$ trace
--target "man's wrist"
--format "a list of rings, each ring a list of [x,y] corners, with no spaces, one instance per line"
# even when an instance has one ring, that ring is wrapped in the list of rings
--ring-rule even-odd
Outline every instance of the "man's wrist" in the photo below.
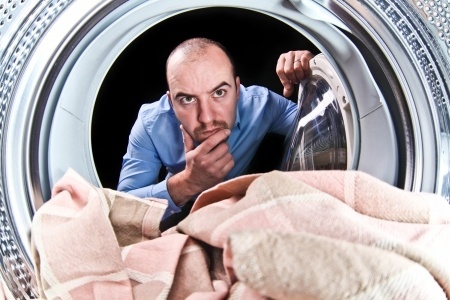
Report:
[[[182,206],[190,200],[200,192],[195,190],[195,186],[189,182],[184,171],[181,172],[176,174],[167,179],[167,190],[174,203],[178,206]]]

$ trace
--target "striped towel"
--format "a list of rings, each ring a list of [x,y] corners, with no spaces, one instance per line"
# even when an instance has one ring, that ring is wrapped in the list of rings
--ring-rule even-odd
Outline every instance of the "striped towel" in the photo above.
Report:
[[[199,196],[189,216],[176,226],[160,234],[159,222],[167,205],[165,201],[153,198],[141,199],[112,190],[93,187],[71,169],[53,188],[52,198],[37,211],[32,224],[32,251],[40,294],[43,299],[344,299],[450,299],[450,205],[442,198],[434,194],[405,192],[359,171],[327,171],[273,172],[237,177],[206,191]]]

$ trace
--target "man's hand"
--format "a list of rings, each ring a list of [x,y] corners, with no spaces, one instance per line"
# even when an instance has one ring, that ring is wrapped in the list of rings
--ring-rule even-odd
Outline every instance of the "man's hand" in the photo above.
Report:
[[[286,98],[287,97],[291,96],[294,90],[294,85],[300,83],[300,81],[307,78],[311,76],[311,71],[310,67],[309,62],[314,56],[312,53],[306,50],[299,50],[297,51],[290,51],[286,53],[281,54],[278,60],[276,68],[276,72],[281,82],[284,87],[283,94]]]
[[[181,205],[185,203],[197,194],[223,181],[224,178],[233,167],[234,163],[233,157],[229,152],[229,147],[226,141],[230,133],[230,129],[223,129],[211,135],[196,148],[192,139],[182,126],[180,126],[183,135],[183,139],[186,158],[186,168],[181,172],[171,177],[168,181],[168,191],[175,203]]]

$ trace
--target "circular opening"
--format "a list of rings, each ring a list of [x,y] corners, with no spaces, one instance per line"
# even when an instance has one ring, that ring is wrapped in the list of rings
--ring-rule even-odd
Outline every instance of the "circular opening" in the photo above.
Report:
[[[275,67],[279,55],[290,50],[307,49],[315,54],[320,53],[314,44],[290,26],[270,16],[253,11],[235,8],[216,7],[194,10],[177,15],[155,25],[134,40],[120,55],[110,69],[103,82],[98,94],[94,109],[91,132],[93,156],[98,174],[103,187],[116,188],[121,167],[122,157],[125,153],[130,130],[136,119],[138,110],[142,104],[158,100],[166,91],[165,70],[166,59],[172,49],[180,42],[191,37],[202,36],[217,40],[229,49],[235,60],[238,74],[244,85],[261,85],[282,94],[282,86],[275,72]],[[275,166],[277,158],[270,154],[262,154],[264,162],[268,166]],[[279,138],[275,137],[277,144],[271,143],[270,151],[279,146],[279,152],[283,148]],[[295,93],[290,100],[297,101]]]
[[[107,11],[98,14],[84,3],[78,14],[69,13],[55,18],[78,26],[54,26],[41,37],[42,32],[33,21],[44,24],[31,10],[20,14],[18,10],[12,15],[16,20],[18,16],[30,17],[30,23],[15,51],[18,60],[5,60],[5,73],[14,71],[20,79],[14,94],[13,112],[6,116],[8,126],[3,127],[8,140],[3,146],[6,150],[3,194],[7,200],[7,212],[14,216],[14,228],[23,241],[27,241],[29,224],[27,209],[32,207],[20,199],[28,199],[25,187],[30,187],[30,194],[39,194],[40,172],[47,174],[48,161],[65,171],[65,165],[91,165],[91,143],[96,167],[103,186],[115,189],[129,133],[141,104],[157,100],[166,90],[164,71],[165,60],[171,49],[182,40],[194,36],[207,36],[218,40],[225,44],[234,54],[242,81],[245,85],[260,84],[280,93],[281,86],[274,71],[276,61],[280,53],[294,49],[307,49],[318,52],[314,45],[297,31],[276,18],[285,16],[285,22],[304,27],[305,33],[334,63],[352,87],[361,86],[356,79],[364,73],[350,67],[360,66],[358,56],[351,56],[353,47],[345,47],[344,39],[328,29],[333,28],[346,36],[357,49],[386,102],[394,127],[399,156],[398,186],[407,189],[432,191],[435,186],[435,169],[444,178],[437,190],[448,188],[448,111],[444,105],[448,89],[439,90],[447,77],[439,53],[430,48],[436,45],[420,37],[424,30],[417,26],[411,31],[407,24],[423,24],[415,21],[416,14],[397,13],[400,6],[391,6],[387,1],[373,3],[390,13],[382,18],[380,13],[370,10],[371,0],[367,5],[349,4],[351,10],[343,9],[339,4],[315,10],[320,4],[313,1],[309,3],[291,2],[300,12],[297,17],[289,2],[272,3],[255,1],[244,4],[231,1],[223,5],[253,6],[259,10],[271,11],[270,16],[255,11],[228,7],[199,9],[174,16],[157,24],[149,15],[158,10],[150,7],[138,18],[130,12],[129,19],[140,21],[115,23],[116,19],[127,18],[128,7],[158,5],[170,8],[170,12],[161,12],[158,20],[180,9],[190,9],[196,1],[181,2],[173,1],[106,1]],[[63,108],[70,114],[72,106],[87,108],[81,114],[72,116],[86,127],[68,126],[52,142],[73,145],[58,137],[72,137],[74,132],[84,131],[73,139],[81,148],[68,147],[70,151],[52,151],[62,157],[49,154],[46,144],[51,125],[58,128],[65,124],[52,120],[61,117],[60,111],[53,116],[53,108],[59,100],[67,99],[67,95],[72,96]],[[67,86],[63,83],[72,66],[77,66],[76,73],[100,61],[103,56],[108,56],[100,67],[96,64],[89,75],[74,76]],[[113,46],[120,27],[126,28],[120,37],[127,42],[134,40],[119,57]],[[367,131],[361,135],[373,141],[373,134],[381,131],[379,119],[371,118],[366,124]],[[374,155],[366,155],[367,169],[385,167],[378,163],[385,161],[383,154],[395,152],[388,149],[374,159]],[[366,103],[366,93],[361,93],[356,98],[354,93],[344,100],[352,105]],[[9,42],[11,31],[7,30],[14,20],[4,20],[1,35]],[[19,53],[29,54],[39,49],[27,64],[22,64]],[[38,111],[30,129],[27,111],[31,112],[37,103]],[[366,148],[387,148],[384,143],[372,143],[362,142]],[[44,186],[59,175],[51,169],[50,176],[43,176]],[[330,27],[313,20],[327,20],[334,13],[340,17],[333,18]],[[103,82],[103,75],[110,58],[116,60]],[[39,135],[40,126],[33,126],[41,120],[45,121],[42,140]],[[412,46],[417,56],[413,59],[403,45]],[[133,29],[148,28],[149,22],[153,27],[138,36]],[[83,94],[87,85],[84,81],[94,82],[89,93]],[[103,39],[109,35],[109,43],[103,52],[99,44],[106,44]],[[436,111],[429,107],[430,102],[438,99]],[[48,114],[43,113],[48,99],[51,107]],[[59,98],[58,94],[63,87],[69,91]],[[88,128],[92,141],[87,140],[84,128]],[[394,16],[409,16],[398,23]],[[10,89],[16,78],[5,81]],[[55,66],[48,73],[47,83],[43,80],[50,66]],[[370,109],[366,115],[368,120],[374,114]],[[41,140],[43,152],[36,151]],[[92,104],[97,99],[91,121]],[[39,42],[37,49],[29,40]],[[97,95],[98,81],[103,83]],[[31,152],[31,168],[27,163]],[[82,60],[82,53],[91,58]],[[82,13],[86,15],[84,28]],[[269,143],[269,147],[275,147],[277,143]],[[98,47],[89,47],[91,41]],[[43,81],[47,87],[40,90]],[[69,32],[77,37],[65,36]]]

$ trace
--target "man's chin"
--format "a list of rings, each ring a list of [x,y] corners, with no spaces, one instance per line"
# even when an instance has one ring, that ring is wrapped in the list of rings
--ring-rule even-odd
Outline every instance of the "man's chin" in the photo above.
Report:
[[[199,144],[200,144],[210,137],[213,134],[200,134],[196,136],[196,139]]]

